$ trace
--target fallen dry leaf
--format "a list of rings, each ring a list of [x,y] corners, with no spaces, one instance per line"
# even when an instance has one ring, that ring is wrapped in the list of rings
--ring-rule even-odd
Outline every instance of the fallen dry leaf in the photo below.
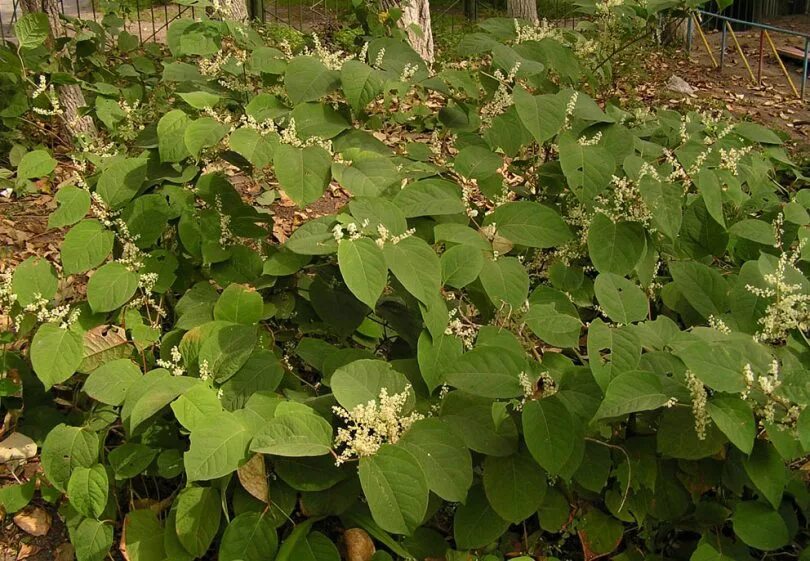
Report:
[[[26,559],[39,552],[42,549],[38,546],[24,543],[22,543],[16,558],[19,561]]]
[[[32,439],[25,435],[20,433],[12,433],[0,443],[0,463],[5,463],[12,461],[26,460],[35,456],[37,451],[37,445]]]
[[[54,553],[54,561],[73,561],[75,558],[75,551],[73,545],[67,542],[57,547]]]
[[[34,506],[26,508],[14,516],[13,521],[19,528],[28,534],[34,536],[44,536],[49,532],[51,525],[51,517],[49,513],[42,508]]]
[[[376,549],[373,542],[365,530],[358,528],[352,528],[344,531],[343,538],[347,561],[369,561],[375,553]]]

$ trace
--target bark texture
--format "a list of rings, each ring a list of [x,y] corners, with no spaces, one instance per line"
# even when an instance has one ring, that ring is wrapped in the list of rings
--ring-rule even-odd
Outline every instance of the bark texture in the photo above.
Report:
[[[536,0],[507,0],[507,9],[509,17],[523,19],[528,21],[535,25],[539,23]]]
[[[81,108],[87,105],[80,86],[73,84],[60,86],[57,91],[60,104],[64,112],[62,116],[67,132],[73,137],[82,134],[94,136],[98,133],[91,116],[81,115]],[[23,0],[22,5],[23,13],[44,12],[48,17],[52,35],[50,42],[53,43],[53,38],[64,36],[66,31],[60,17],[60,7],[59,0]]]
[[[411,46],[426,62],[430,63],[434,62],[434,55],[435,51],[432,30],[430,8],[428,0],[404,0],[400,2],[395,0],[381,0],[381,7],[386,10],[397,6],[403,13],[397,25],[404,31]]]
[[[229,14],[229,18],[237,21],[244,22],[248,21],[250,17],[249,9],[247,4],[248,0],[230,0],[228,8]]]

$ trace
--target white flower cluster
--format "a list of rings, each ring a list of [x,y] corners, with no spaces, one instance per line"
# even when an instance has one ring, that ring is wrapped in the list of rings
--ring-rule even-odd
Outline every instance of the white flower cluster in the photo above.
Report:
[[[775,423],[782,428],[794,429],[803,408],[777,392],[782,383],[780,376],[780,366],[778,361],[774,359],[767,374],[756,375],[750,363],[745,365],[743,373],[747,389],[741,395],[742,399],[752,401],[754,406],[754,411],[759,420],[760,425],[767,423]],[[761,399],[753,399],[755,391]],[[782,414],[777,419],[777,410]]]
[[[583,147],[588,146],[593,146],[598,145],[602,138],[602,132],[600,131],[588,140],[584,135],[578,139],[578,144]]]
[[[598,195],[595,199],[595,210],[604,214],[616,222],[625,221],[641,223],[645,228],[649,228],[653,218],[652,214],[635,182],[625,177],[613,176],[611,184],[612,188],[605,194]]]
[[[152,328],[159,328],[161,319],[167,317],[167,311],[155,299],[152,293],[159,278],[158,273],[143,273],[139,275],[138,288],[141,292],[141,296],[129,303],[129,307],[136,309],[144,307],[156,313],[155,317],[150,316],[150,323]]]
[[[156,361],[156,365],[170,371],[175,376],[183,376],[185,373],[185,369],[182,365],[182,356],[177,346],[173,346],[171,349],[171,360],[159,359]]]
[[[458,317],[458,308],[450,309],[449,316],[449,322],[444,334],[458,337],[462,342],[465,348],[469,350],[473,347],[479,329],[478,325]]]
[[[539,41],[546,38],[553,38],[562,39],[562,33],[560,29],[552,25],[544,18],[536,25],[526,24],[528,25],[521,25],[519,20],[515,18],[514,23],[516,36],[515,43],[519,44],[528,41]]]
[[[13,274],[11,271],[8,271],[0,273],[0,313],[8,313],[17,300],[17,296],[13,289],[12,283],[13,281]]]
[[[231,216],[223,211],[223,207],[221,199],[218,194],[215,198],[215,208],[219,217],[220,236],[219,240],[219,244],[222,249],[224,249],[233,244],[237,239],[230,228]]]
[[[417,421],[425,417],[416,411],[405,416],[404,408],[407,402],[411,386],[407,385],[402,393],[389,395],[387,388],[381,388],[378,399],[373,399],[364,404],[358,404],[350,411],[338,406],[333,407],[334,414],[346,423],[345,427],[339,428],[334,442],[336,448],[342,448],[335,464],[340,465],[346,461],[375,455],[382,445],[388,443],[395,444],[409,429]]]
[[[317,58],[330,70],[340,70],[347,61],[356,59],[362,61],[367,58],[368,43],[364,43],[359,54],[345,54],[343,50],[332,52],[325,48],[321,42],[317,33],[312,33],[314,50],[310,50],[308,47],[304,47],[303,54]]]
[[[413,64],[407,63],[404,67],[400,75],[400,81],[405,82],[410,81],[415,74],[418,69],[418,64]]]
[[[764,275],[763,279],[768,286],[764,288],[746,285],[747,290],[758,297],[770,300],[764,314],[758,321],[761,327],[760,331],[755,334],[755,340],[766,342],[777,342],[785,340],[791,331],[797,330],[803,333],[810,331],[810,294],[804,293],[801,284],[788,282],[788,275],[789,271],[800,274],[796,266],[806,241],[802,239],[792,251],[783,251],[779,258],[776,269],[773,273]]]
[[[378,224],[377,227],[378,237],[375,241],[378,247],[383,248],[385,244],[390,242],[394,246],[404,239],[411,237],[415,232],[415,228],[408,229],[402,234],[391,236],[387,228],[383,224]]]
[[[721,163],[720,168],[730,171],[732,174],[737,175],[739,161],[753,149],[752,145],[741,149],[731,148],[727,150],[723,149],[720,149]]]
[[[571,127],[571,123],[576,107],[578,100],[579,93],[575,90],[569,99],[569,100],[566,106],[565,118],[564,121],[563,130],[567,130]]]
[[[209,364],[207,360],[202,360],[199,365],[199,376],[202,381],[208,381],[212,379],[212,375],[211,373]]]
[[[493,119],[506,111],[509,107],[513,105],[513,97],[511,91],[521,64],[518,60],[505,77],[500,69],[495,70],[494,75],[498,82],[498,86],[491,100],[481,107],[480,116],[483,127],[491,126]]]
[[[19,330],[24,313],[33,313],[39,323],[58,323],[60,328],[67,329],[78,320],[81,312],[79,308],[72,309],[66,304],[50,309],[48,300],[43,297],[39,292],[33,295],[34,300],[23,308],[23,313],[16,316],[14,321],[15,329]]]
[[[692,402],[692,411],[695,421],[695,430],[700,440],[705,440],[706,436],[706,431],[711,422],[710,416],[707,407],[707,403],[708,395],[703,383],[692,372],[687,370],[686,375],[686,384],[691,396]]]
[[[711,314],[708,318],[708,323],[710,327],[719,332],[725,334],[730,334],[731,330],[725,323],[722,319],[717,317]]]
[[[33,111],[38,114],[44,116],[62,115],[64,111],[61,106],[58,96],[52,83],[47,85],[47,81],[44,75],[40,75],[39,77],[37,86],[30,96],[32,100],[37,98],[42,95],[45,95],[51,107],[48,109],[37,107],[33,107]]]
[[[333,153],[332,145],[330,140],[326,140],[320,137],[314,136],[302,141],[298,136],[294,117],[290,118],[286,128],[280,132],[280,142],[286,144],[300,148],[303,148],[315,145],[322,147],[331,154]]]

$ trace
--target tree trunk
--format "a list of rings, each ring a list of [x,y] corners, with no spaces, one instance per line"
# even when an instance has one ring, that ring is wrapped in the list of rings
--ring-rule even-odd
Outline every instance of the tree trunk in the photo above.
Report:
[[[98,133],[91,117],[81,114],[81,108],[87,105],[81,89],[77,84],[59,86],[57,92],[60,104],[64,112],[63,117],[66,129],[72,137],[82,134],[94,136]],[[23,12],[27,13],[34,12],[44,12],[48,17],[52,35],[50,42],[52,43],[54,37],[60,37],[65,35],[65,29],[60,18],[59,0],[23,0],[22,5]]]
[[[228,7],[228,14],[230,19],[241,22],[248,22],[250,15],[247,4],[248,0],[226,0]]]
[[[422,59],[429,63],[434,62],[434,44],[432,30],[430,8],[428,0],[404,0],[400,2],[393,0],[381,0],[381,6],[385,11],[397,6],[403,13],[397,25],[405,32],[409,43]]]
[[[507,0],[507,8],[508,16],[514,18],[523,19],[528,21],[535,25],[539,23],[536,0]]]

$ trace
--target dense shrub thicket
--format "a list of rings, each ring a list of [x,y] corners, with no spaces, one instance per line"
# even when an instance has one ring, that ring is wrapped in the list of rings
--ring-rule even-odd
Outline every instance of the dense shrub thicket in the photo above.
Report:
[[[67,229],[58,260],[30,257],[4,277],[0,296],[8,322],[0,358],[2,406],[19,431],[41,443],[41,476],[0,491],[0,504],[13,513],[36,496],[59,505],[80,561],[102,561],[118,537],[130,561],[184,561],[213,555],[223,561],[338,560],[344,529],[361,528],[374,541],[376,559],[660,559],[727,560],[805,558],[809,497],[802,459],[810,449],[808,229],[810,198],[778,135],[756,124],[729,121],[721,114],[636,110],[596,103],[587,93],[610,79],[610,55],[621,51],[625,32],[653,21],[674,2],[583,2],[592,19],[573,32],[502,19],[484,21],[431,69],[398,36],[358,29],[356,50],[337,53],[314,37],[277,41],[278,34],[211,18],[173,22],[166,48],[139,44],[110,17],[104,24],[73,22],[78,34],[48,49],[47,19],[28,15],[16,25],[19,44],[0,48],[2,138],[14,144],[4,181],[19,194],[56,173],[60,185],[49,227]],[[79,139],[75,150],[49,150],[64,115],[57,88],[79,81],[100,134]],[[268,189],[259,199],[281,196],[301,207],[317,203],[287,239],[279,218],[235,188],[234,175],[248,176]],[[64,299],[59,283],[68,277],[86,281],[86,298]]]

